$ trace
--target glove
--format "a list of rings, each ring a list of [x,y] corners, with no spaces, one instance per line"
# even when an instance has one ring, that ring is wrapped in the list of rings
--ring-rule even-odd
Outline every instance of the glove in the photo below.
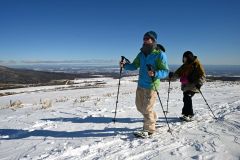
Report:
[[[174,76],[174,72],[169,72],[169,77],[170,79]]]
[[[119,64],[120,67],[123,68],[125,64],[125,62],[124,61],[120,61]]]
[[[198,83],[195,85],[195,86],[199,91],[202,85]]]
[[[148,71],[148,75],[151,77],[155,77],[155,71]]]

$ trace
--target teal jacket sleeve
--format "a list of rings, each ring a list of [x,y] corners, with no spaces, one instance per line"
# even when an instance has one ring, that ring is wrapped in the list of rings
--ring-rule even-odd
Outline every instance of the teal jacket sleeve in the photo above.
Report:
[[[156,66],[155,74],[155,78],[160,79],[165,78],[167,77],[169,73],[169,69],[167,59],[167,57],[165,53],[161,53],[158,57],[155,62]]]
[[[134,71],[132,70],[137,70],[140,66],[140,55],[139,53],[135,59],[134,59],[133,63],[127,64],[124,65],[124,69]]]

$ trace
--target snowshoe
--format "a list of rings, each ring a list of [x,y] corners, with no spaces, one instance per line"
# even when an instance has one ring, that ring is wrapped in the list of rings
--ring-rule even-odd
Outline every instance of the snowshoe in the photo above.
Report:
[[[183,117],[179,117],[181,121],[189,122],[193,121],[192,117],[190,116],[181,116]]]
[[[147,131],[138,131],[133,133],[135,137],[140,138],[151,138],[153,134],[154,133],[151,133]]]

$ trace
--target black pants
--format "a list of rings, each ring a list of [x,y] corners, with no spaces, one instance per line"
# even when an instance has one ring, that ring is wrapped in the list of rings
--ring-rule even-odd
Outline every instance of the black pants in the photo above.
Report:
[[[193,97],[195,93],[191,91],[187,91],[183,93],[183,101],[184,105],[182,109],[182,114],[186,116],[192,116],[194,115],[193,110],[192,101],[192,97]]]

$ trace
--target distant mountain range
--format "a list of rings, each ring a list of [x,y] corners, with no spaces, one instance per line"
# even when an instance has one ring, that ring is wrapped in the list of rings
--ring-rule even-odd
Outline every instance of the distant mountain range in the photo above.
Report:
[[[48,83],[53,80],[72,79],[79,78],[83,78],[96,77],[93,75],[91,75],[87,73],[79,74],[60,73],[52,72],[38,71],[26,69],[15,69],[2,66],[0,66],[0,83],[9,84],[31,84]]]
[[[117,64],[118,60],[110,59],[87,59],[85,60],[64,60],[60,61],[54,60],[24,60],[20,61],[12,60],[8,61],[0,60],[0,65],[11,65],[16,64],[14,65],[18,64],[19,66],[19,64],[23,65],[32,64]]]
[[[112,72],[108,71],[106,72],[105,70],[96,72],[91,72],[91,68],[88,72],[80,73],[68,73],[58,72],[38,71],[29,69],[11,68],[3,66],[0,65],[0,90],[5,89],[24,87],[31,86],[52,85],[58,85],[65,84],[67,80],[72,80],[76,78],[92,78],[102,76],[106,77],[119,78],[119,72]],[[226,76],[222,75],[224,76],[214,76],[209,75],[207,80],[214,80],[233,81],[239,81],[240,77],[238,76]],[[121,76],[127,76],[136,75],[136,73],[125,73]],[[236,69],[234,68],[229,68],[230,71],[234,73],[238,73]],[[224,71],[223,69],[224,72],[229,73],[229,71]],[[217,69],[213,69],[214,72]],[[219,73],[221,73],[220,70]]]

